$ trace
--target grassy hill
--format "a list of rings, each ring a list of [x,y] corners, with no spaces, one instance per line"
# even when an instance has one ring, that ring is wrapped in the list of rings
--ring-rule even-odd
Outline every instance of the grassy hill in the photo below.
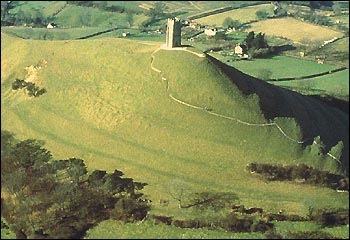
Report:
[[[68,41],[23,40],[1,33],[1,128],[14,132],[19,139],[34,138],[44,140],[56,160],[75,156],[85,160],[89,169],[122,170],[125,175],[149,184],[144,191],[154,203],[153,212],[186,218],[194,213],[185,209],[178,209],[176,201],[168,193],[173,186],[180,186],[189,194],[202,191],[227,191],[236,193],[244,205],[262,207],[268,211],[277,211],[283,208],[290,212],[306,216],[309,207],[338,207],[348,205],[348,194],[338,193],[330,189],[287,182],[264,182],[244,170],[246,165],[251,162],[294,164],[303,162],[315,167],[335,172],[348,169],[348,115],[305,96],[262,82],[225,65],[208,56],[201,57],[187,51],[173,51],[157,50],[162,43],[110,38]],[[307,146],[294,142],[321,136],[327,151],[340,141],[344,142],[344,152],[341,159],[343,166],[328,156],[319,156],[315,151],[316,145]],[[23,90],[15,91],[10,88],[15,78],[29,79],[48,91],[37,98],[30,98]],[[287,137],[275,125],[265,126],[250,124],[267,124],[270,120],[276,121]],[[169,206],[165,207],[158,204],[160,199],[169,199]]]

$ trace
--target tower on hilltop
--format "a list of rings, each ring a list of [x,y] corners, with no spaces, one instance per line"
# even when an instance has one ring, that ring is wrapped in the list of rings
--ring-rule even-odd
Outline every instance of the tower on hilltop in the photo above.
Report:
[[[180,47],[181,45],[181,23],[179,19],[177,18],[169,18],[167,22],[166,41],[166,46],[167,48]]]

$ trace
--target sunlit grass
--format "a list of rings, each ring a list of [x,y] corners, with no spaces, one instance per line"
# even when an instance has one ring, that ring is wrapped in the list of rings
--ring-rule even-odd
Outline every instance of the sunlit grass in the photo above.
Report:
[[[263,5],[252,6],[236,9],[229,11],[197,19],[196,18],[196,22],[203,24],[206,24],[219,26],[223,26],[223,25],[225,18],[229,17],[235,20],[237,20],[243,23],[249,22],[253,20],[257,20],[256,12],[259,11],[266,11],[269,16],[273,15],[273,6],[270,4],[261,4]]]
[[[313,42],[328,40],[332,39],[334,37],[339,37],[343,36],[343,33],[334,30],[327,27],[316,25],[309,23],[296,19],[290,17],[271,19],[252,23],[250,28],[245,31],[263,32],[267,35],[276,36],[282,36],[290,39],[297,43],[309,44]]]
[[[301,146],[290,142],[274,127],[253,127],[211,115],[205,111],[186,107],[168,97],[169,92],[181,100],[198,106],[211,108],[215,112],[249,122],[266,122],[259,107],[259,99],[255,96],[246,96],[215,66],[206,59],[184,51],[158,51],[155,55],[154,66],[162,70],[162,76],[169,80],[170,90],[166,92],[166,84],[161,75],[150,68],[152,54],[161,44],[114,38],[68,41],[49,41],[21,40],[2,34],[1,111],[1,128],[14,132],[19,139],[36,138],[46,141],[45,147],[50,150],[56,159],[66,159],[70,157],[78,157],[85,160],[89,169],[122,170],[129,178],[148,183],[144,190],[145,195],[154,202],[153,211],[180,216],[188,214],[177,209],[177,202],[167,193],[174,182],[184,187],[188,193],[207,191],[227,191],[236,193],[243,204],[253,207],[262,207],[268,211],[277,211],[283,207],[296,214],[305,215],[309,206],[343,206],[349,202],[346,194],[338,195],[332,190],[319,187],[276,182],[267,184],[244,170],[249,162],[262,162],[292,164],[304,161]],[[15,77],[25,77],[24,68],[36,64],[43,59],[47,61],[47,65],[38,70],[38,77],[47,93],[35,99],[29,98],[20,92],[11,91],[11,84]],[[276,119],[291,136],[300,138],[300,130],[292,118]],[[156,203],[161,199],[170,199],[169,207],[165,208]]]

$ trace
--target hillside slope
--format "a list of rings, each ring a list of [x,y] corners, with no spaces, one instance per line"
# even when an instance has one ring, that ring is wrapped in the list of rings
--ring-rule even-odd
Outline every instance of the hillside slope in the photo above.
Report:
[[[109,170],[119,169],[136,180],[149,183],[144,192],[156,203],[159,199],[170,199],[169,207],[165,209],[156,204],[154,210],[171,213],[177,210],[177,202],[168,195],[169,189],[176,184],[190,192],[211,190],[236,192],[243,204],[263,207],[268,210],[287,209],[291,212],[305,215],[309,206],[342,206],[348,202],[348,194],[340,195],[333,190],[319,187],[282,182],[265,183],[243,170],[249,162],[295,164],[303,162],[315,167],[332,171],[348,169],[347,147],[342,157],[342,165],[328,155],[318,155],[318,144],[306,147],[301,143],[306,138],[320,136],[328,150],[341,139],[348,147],[348,116],[308,98],[267,84],[222,65],[207,56],[203,57],[192,49],[185,51],[167,51],[159,48],[162,43],[141,42],[121,39],[104,39],[65,41],[22,40],[1,34],[1,128],[15,133],[18,138],[37,138],[45,141],[45,146],[52,151],[54,158],[63,159],[74,156],[85,159],[90,170],[97,168]],[[24,90],[12,91],[11,85],[15,78],[30,80],[48,92],[36,98],[30,98]]]

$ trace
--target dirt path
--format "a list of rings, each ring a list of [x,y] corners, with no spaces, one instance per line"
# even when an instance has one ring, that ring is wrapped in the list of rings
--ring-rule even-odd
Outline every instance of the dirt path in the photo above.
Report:
[[[194,7],[199,10],[201,10],[203,9],[193,3],[194,2],[190,1],[188,2]]]

